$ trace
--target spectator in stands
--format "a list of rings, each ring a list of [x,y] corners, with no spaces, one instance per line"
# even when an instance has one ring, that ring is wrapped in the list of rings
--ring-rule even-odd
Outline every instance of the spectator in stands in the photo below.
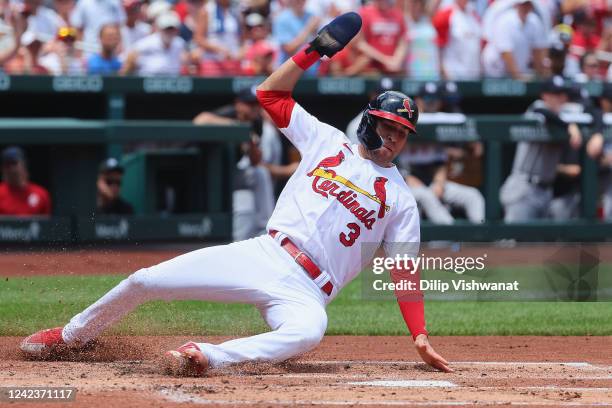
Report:
[[[612,24],[609,24],[603,31],[602,38],[596,51],[596,54],[601,65],[602,75],[606,78],[608,82],[612,82]]]
[[[29,181],[29,175],[25,155],[22,149],[14,145],[3,150],[1,155],[2,173],[2,181],[0,184],[0,215],[26,216],[39,215],[51,215],[51,202],[49,194],[46,189],[36,184]]]
[[[398,159],[400,166],[405,174],[405,179],[424,215],[432,222],[438,224],[450,224],[454,222],[450,209],[456,209],[464,212],[469,220],[474,223],[480,223],[484,221],[485,211],[485,199],[477,188],[460,184],[449,180],[447,164],[449,158],[445,147],[438,143],[409,143]],[[438,114],[443,106],[444,95],[443,90],[438,84],[429,81],[421,88],[415,101],[419,108],[420,115]]]
[[[13,58],[18,53],[22,40],[22,36],[26,30],[27,26],[27,18],[16,10],[8,8],[8,0],[0,0],[0,70],[2,69],[5,63]],[[6,15],[6,20],[4,19]]]
[[[22,15],[27,16],[28,22],[28,31],[29,31],[44,44],[54,39],[58,31],[63,25],[62,18],[53,10],[43,5],[43,0],[24,0],[20,7]]]
[[[353,76],[367,74],[371,72],[369,68],[370,64],[370,59],[362,53],[358,51],[354,41],[350,43],[342,50],[333,56],[331,60],[323,60],[319,73],[320,75],[343,76]]]
[[[273,21],[273,35],[275,40],[280,46],[280,54],[279,63],[282,63],[294,54],[306,42],[308,42],[317,31],[320,26],[320,18],[314,15],[305,9],[305,0],[287,0],[287,7],[276,16]],[[306,76],[316,76],[319,66],[318,62],[306,71]]]
[[[240,69],[239,55],[240,45],[240,23],[237,9],[232,5],[230,0],[215,0],[209,2],[200,10],[194,33],[194,41],[198,48],[201,55],[200,69],[200,75],[211,76],[236,75]]]
[[[73,10],[75,6],[75,0],[53,0],[53,8],[60,18],[62,26],[71,26],[71,15]]]
[[[96,214],[121,215],[129,215],[135,213],[132,205],[120,196],[122,180],[123,179],[124,169],[115,158],[109,158],[100,164],[98,175],[97,184],[97,203]]]
[[[201,14],[205,12],[204,8],[206,3],[205,0],[185,0],[178,3],[175,9],[181,18],[182,22],[179,32],[180,37],[184,39],[188,43],[192,41],[194,36],[194,32],[196,29]]]
[[[356,40],[358,50],[370,59],[369,71],[374,73],[378,72],[388,75],[400,75],[404,72],[407,49],[408,45],[406,39],[406,25],[402,10],[395,6],[393,0],[375,0],[358,10],[363,20],[361,31]]]
[[[433,17],[432,21],[438,35],[437,41],[441,51],[441,65],[443,78],[452,80],[472,80],[480,78],[481,69],[480,64],[481,41],[482,32],[480,22],[472,4],[467,0],[455,0],[453,4],[438,11]]]
[[[134,45],[133,50],[129,53],[121,70],[121,74],[130,74],[135,73],[142,76],[169,75],[178,75],[181,73],[182,65],[187,62],[188,57],[184,40],[178,36],[178,30],[180,25],[180,21],[178,16],[175,12],[171,11],[160,15],[156,21],[156,31],[139,41]]]
[[[123,6],[120,0],[78,0],[75,8],[71,16],[71,20],[72,26],[76,27],[80,32],[80,37],[85,43],[89,50],[92,51],[99,45],[99,35],[101,27],[108,24],[115,24],[120,27],[126,23],[126,14]]]
[[[69,27],[63,27],[58,30],[55,43],[54,41],[49,52],[40,57],[40,64],[46,68],[51,75],[83,75],[86,71],[86,67],[85,60],[80,50],[76,48],[75,43],[77,39],[77,33],[76,29]]]
[[[406,73],[409,78],[417,80],[438,80],[440,77],[440,63],[439,52],[437,46],[437,32],[431,22],[431,16],[426,13],[426,0],[413,0],[409,2],[406,18],[408,29],[407,35],[408,39],[408,48],[406,64]]]
[[[500,189],[500,200],[504,208],[505,213],[504,220],[509,223],[524,222],[547,217],[553,192],[552,188],[563,149],[563,143],[557,142],[542,142],[520,141],[517,146],[511,173]],[[570,90],[565,80],[561,77],[556,76],[546,81],[541,91],[540,98],[529,107],[528,112],[531,116],[537,116],[544,119],[547,127],[559,129],[567,131],[570,147],[576,150],[580,148],[582,141],[582,135],[576,123],[563,121],[559,116],[563,108],[569,101],[569,94]]]
[[[121,67],[121,63],[118,57],[117,51],[121,41],[119,28],[113,24],[105,25],[100,29],[100,38],[101,52],[91,55],[87,62],[87,70],[89,74],[104,75],[114,75],[118,73]]]
[[[247,31],[247,37],[241,53],[243,56],[241,69],[243,75],[257,75],[266,76],[271,74],[274,69],[275,60],[278,53],[276,47],[269,39],[269,33],[268,24],[264,17],[256,13],[251,13],[245,19],[245,24]]]
[[[574,16],[574,31],[571,42],[570,49],[571,54],[578,58],[582,58],[587,53],[595,52],[601,40],[601,33],[598,32],[596,23],[593,17],[588,15],[583,11],[578,11]]]
[[[6,71],[15,74],[37,75],[49,73],[47,69],[40,64],[40,56],[43,46],[43,41],[34,32],[26,31],[21,38],[21,43],[22,47],[18,50],[14,57],[5,64]]]
[[[152,31],[151,25],[143,21],[142,16],[142,0],[123,0],[123,5],[126,15],[126,21],[125,25],[121,26],[122,55],[127,53],[135,43],[149,35]]]
[[[271,16],[272,0],[239,0],[239,7],[241,14],[245,16],[252,13],[256,13],[268,18]],[[278,6],[278,2],[275,2],[274,6]]]
[[[602,80],[603,78],[601,74],[600,65],[596,55],[594,52],[586,52],[580,59],[580,73],[576,75],[574,79],[579,82],[585,82],[598,80]]]
[[[482,58],[485,75],[489,77],[510,77],[516,79],[520,79],[530,76],[529,66],[532,65],[537,75],[546,77],[547,71],[544,63],[548,42],[548,34],[543,22],[533,11],[533,5],[531,0],[517,0],[516,6],[500,15],[494,23],[494,27],[483,51]]]
[[[569,51],[569,47],[573,33],[573,29],[568,24],[557,24],[553,29],[550,35],[550,44],[548,54],[550,68],[550,72],[552,76],[558,75],[567,78],[573,78],[580,73],[580,61],[572,56]]]
[[[154,29],[151,31],[155,31],[155,22],[159,16],[173,10],[172,5],[168,1],[164,0],[155,0],[149,4],[146,8],[146,22]]]

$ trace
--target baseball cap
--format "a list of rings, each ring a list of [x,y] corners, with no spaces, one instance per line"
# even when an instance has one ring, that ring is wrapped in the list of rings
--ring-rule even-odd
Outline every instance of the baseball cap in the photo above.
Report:
[[[122,167],[117,159],[110,157],[112,158],[108,158],[101,163],[99,167],[99,173],[106,173],[112,171],[117,171],[123,174],[124,172],[124,168]]]
[[[261,14],[257,13],[251,13],[246,16],[245,21],[246,26],[251,27],[260,26],[264,24],[265,20],[263,16]]]
[[[419,97],[429,99],[441,99],[443,96],[443,92],[440,86],[433,82],[427,82],[421,86],[417,95]]]
[[[239,91],[236,97],[239,101],[247,103],[253,103],[257,102],[257,99],[254,87],[248,87]]]
[[[1,154],[1,159],[2,163],[14,163],[26,160],[24,152],[20,147],[15,146],[11,146],[4,149]]]
[[[167,1],[163,0],[156,0],[147,7],[147,16],[148,20],[155,20],[161,15],[169,11],[171,11],[172,7]]]
[[[542,93],[551,93],[556,94],[567,93],[570,91],[570,87],[563,77],[556,75],[546,80],[543,84],[541,90]]]
[[[35,42],[43,43],[45,42],[38,33],[33,31],[28,30],[22,35],[21,40],[21,45],[26,47],[34,43]]]
[[[155,21],[156,27],[160,30],[171,28],[178,28],[180,25],[180,19],[177,13],[173,11],[166,11],[158,16]]]

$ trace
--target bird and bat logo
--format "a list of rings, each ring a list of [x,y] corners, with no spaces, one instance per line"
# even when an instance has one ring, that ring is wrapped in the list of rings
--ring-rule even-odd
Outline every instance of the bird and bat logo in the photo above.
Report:
[[[403,108],[401,108],[397,109],[397,112],[400,113],[407,113],[409,118],[413,119],[412,118],[414,111],[414,110],[412,107],[409,99],[404,99],[403,102]]]
[[[377,177],[373,184],[374,194],[356,185],[352,182],[336,172],[334,168],[339,166],[347,158],[341,149],[336,155],[323,158],[314,169],[307,173],[307,177],[314,177],[312,184],[312,188],[314,192],[326,198],[331,197],[336,199],[360,221],[361,221],[366,228],[371,229],[375,221],[384,217],[386,213],[391,209],[387,202],[386,186],[387,180],[385,177]],[[362,196],[378,204],[378,210],[368,210],[358,201]],[[341,186],[348,188],[344,190]]]

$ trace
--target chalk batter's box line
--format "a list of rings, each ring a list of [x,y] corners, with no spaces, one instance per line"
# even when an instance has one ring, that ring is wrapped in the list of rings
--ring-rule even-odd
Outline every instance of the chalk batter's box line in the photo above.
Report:
[[[586,362],[535,362],[531,361],[527,362],[515,361],[502,362],[500,361],[451,361],[451,364],[476,365],[530,365],[557,365],[575,368],[606,369],[612,368],[612,366],[602,365],[596,365]],[[398,360],[394,361],[386,360],[375,361],[371,360],[303,360],[298,363],[319,364],[345,364],[368,365],[391,365],[422,364],[422,361],[412,361]]]
[[[547,402],[542,401],[536,402],[519,401],[515,402],[501,401],[488,401],[476,402],[472,400],[466,401],[413,401],[409,400],[379,401],[345,400],[340,401],[328,400],[260,400],[256,401],[238,400],[206,399],[196,396],[192,396],[181,391],[171,390],[162,390],[158,391],[161,396],[173,402],[183,403],[187,402],[195,404],[210,405],[271,405],[275,406],[284,405],[339,406],[357,405],[376,406],[472,406],[510,405],[515,406],[593,406],[612,407],[612,402],[595,403],[591,403],[555,401]]]

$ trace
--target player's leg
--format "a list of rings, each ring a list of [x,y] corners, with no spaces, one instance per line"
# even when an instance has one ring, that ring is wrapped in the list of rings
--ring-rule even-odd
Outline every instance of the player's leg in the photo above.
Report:
[[[485,213],[485,202],[484,198],[478,189],[453,182],[448,181],[445,184],[443,196],[443,201],[453,206],[460,208],[464,210],[468,219],[474,223],[481,223],[484,221]]]
[[[265,166],[255,166],[246,170],[249,181],[251,184],[255,200],[255,219],[256,225],[261,231],[265,231],[266,225],[272,214],[275,206],[274,187],[273,181],[269,171]]]
[[[97,337],[103,330],[119,320],[140,304],[153,300],[208,300],[259,304],[268,301],[267,286],[285,277],[288,272],[281,261],[271,263],[270,259],[277,260],[279,257],[274,246],[279,246],[268,236],[262,236],[255,239],[193,251],[149,268],[142,269],[129,276],[97,301],[82,312],[73,317],[63,330],[63,337],[66,343],[81,344]]]
[[[319,344],[325,332],[327,324],[327,316],[325,310],[325,295],[300,266],[282,249],[273,241],[273,250],[276,254],[267,258],[269,263],[281,266],[288,272],[283,279],[265,283],[266,300],[256,305],[272,331],[250,337],[231,340],[217,345],[191,341],[180,348],[166,353],[165,365],[168,372],[180,375],[199,375],[208,367],[220,367],[228,364],[253,361],[279,362],[310,350]]]
[[[197,343],[198,347],[206,356],[211,367],[219,367],[229,364],[252,361],[280,362],[313,349],[319,344],[324,335],[327,325],[327,316],[324,306],[313,299],[291,300],[286,299],[277,299],[260,308],[262,315],[272,331],[254,336],[227,341],[221,344]]]
[[[257,220],[255,208],[255,197],[253,191],[245,188],[234,190],[233,195],[233,223],[232,237],[235,242],[245,240],[255,235],[255,232],[258,228],[256,224]]]
[[[579,215],[580,193],[572,192],[561,196],[553,198],[550,202],[549,209],[549,215],[553,220],[562,221],[575,218]]]
[[[428,219],[435,224],[452,224],[454,220],[452,216],[448,210],[435,195],[431,189],[423,185],[424,186],[411,187],[411,190],[415,199]]]
[[[504,207],[504,222],[509,223],[524,222],[538,218],[539,205],[532,199],[532,195],[536,193],[533,186],[523,177],[519,175],[511,174],[500,189],[500,201]]]
[[[612,220],[612,175],[608,174],[608,175],[604,176],[602,186],[603,193],[602,195],[602,199],[604,215],[605,220]]]

